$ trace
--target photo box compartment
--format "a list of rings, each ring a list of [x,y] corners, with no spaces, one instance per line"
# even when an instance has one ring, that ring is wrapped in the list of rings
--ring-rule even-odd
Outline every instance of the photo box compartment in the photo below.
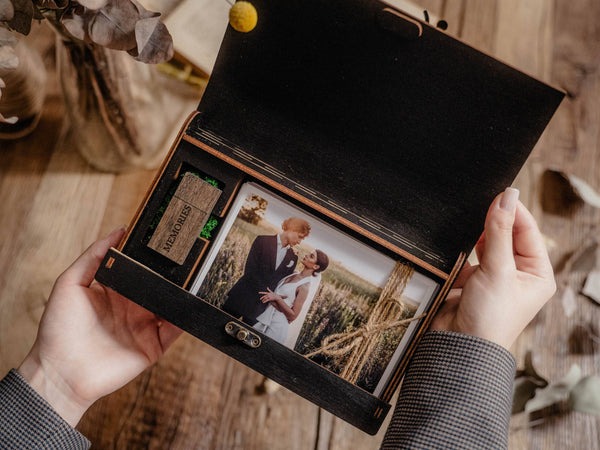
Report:
[[[184,125],[119,248],[110,250],[96,275],[97,280],[264,375],[367,432],[376,434],[390,407],[389,403],[416,344],[446,295],[482,229],[487,208],[496,195],[510,185],[563,97],[562,93],[377,0],[291,0],[287,2],[256,0],[258,26],[247,34],[228,28],[201,104]],[[259,290],[247,286],[268,273]],[[404,33],[406,23],[419,33]]]

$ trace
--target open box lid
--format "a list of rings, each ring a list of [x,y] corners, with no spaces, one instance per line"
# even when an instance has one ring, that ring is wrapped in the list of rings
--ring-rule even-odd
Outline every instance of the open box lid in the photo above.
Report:
[[[195,126],[223,142],[256,165],[266,164],[270,171],[302,187],[305,196],[336,209],[359,226],[391,242],[448,274],[460,252],[469,252],[480,235],[488,206],[496,194],[511,184],[562,99],[562,93],[414,18],[397,16],[387,4],[374,0],[251,0],[258,13],[258,24],[252,32],[242,33],[228,28],[207,89],[198,108],[201,113]]]

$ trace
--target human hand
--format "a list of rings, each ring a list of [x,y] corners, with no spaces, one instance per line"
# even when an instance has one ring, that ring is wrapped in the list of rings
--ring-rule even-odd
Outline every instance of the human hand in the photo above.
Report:
[[[98,399],[120,388],[161,357],[182,331],[173,325],[164,321],[147,310],[94,281],[94,275],[109,248],[118,244],[125,232],[122,228],[114,231],[106,238],[91,245],[56,281],[41,320],[36,340],[30,352],[18,369],[21,374],[36,391],[45,398],[68,423],[75,426],[89,406]]]
[[[480,337],[496,343],[508,349],[526,326],[556,290],[553,272],[541,234],[533,217],[518,199],[519,190],[509,188],[503,193],[496,197],[487,214],[484,231],[475,248],[480,264],[476,266],[466,265],[459,275],[445,302],[437,314],[432,324],[431,329],[455,331]]]
[[[280,299],[280,296],[279,296],[273,292],[270,288],[267,288],[267,291],[262,291],[258,293],[263,295],[259,299],[263,302],[261,303],[275,302]]]

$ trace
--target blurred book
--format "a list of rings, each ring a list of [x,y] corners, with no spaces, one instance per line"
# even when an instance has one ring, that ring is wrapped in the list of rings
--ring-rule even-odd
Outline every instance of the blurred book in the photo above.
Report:
[[[190,63],[206,75],[211,73],[224,35],[228,25],[228,16],[231,4],[224,0],[183,0],[165,17],[164,21],[173,38],[176,57]]]
[[[426,10],[418,4],[411,1],[405,0],[380,0],[399,10],[401,10],[414,17],[420,20],[428,20],[424,12]],[[435,26],[439,19],[437,15],[429,11],[428,13],[429,23]]]
[[[194,72],[207,76],[211,73],[225,32],[228,24],[228,13],[234,0],[230,3],[225,0],[140,0],[143,6],[150,10],[159,12],[173,39],[175,52],[174,59],[183,64],[193,66]]]

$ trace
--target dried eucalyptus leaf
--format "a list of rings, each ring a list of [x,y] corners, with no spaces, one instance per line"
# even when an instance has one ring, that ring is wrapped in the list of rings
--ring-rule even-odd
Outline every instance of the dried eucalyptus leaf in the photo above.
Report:
[[[518,370],[516,374],[516,378],[523,377],[529,377],[535,382],[538,387],[545,387],[548,385],[548,381],[544,378],[539,375],[536,370],[533,364],[533,357],[531,351],[527,351],[525,356],[524,363],[524,369]]]
[[[564,272],[568,274],[575,272],[587,274],[596,267],[598,258],[598,241],[594,238],[589,238],[575,250],[564,255],[563,261],[557,262],[555,269],[556,273],[560,272]]]
[[[91,13],[88,25],[88,34],[91,41],[95,43],[111,49],[128,51],[136,48],[136,40],[135,33],[136,23],[139,19],[139,13],[137,9],[130,0],[109,0],[105,7],[99,10],[93,11],[88,11]]]
[[[100,9],[106,6],[108,2],[108,0],[77,0],[79,4],[80,4],[89,9],[94,10]]]
[[[18,58],[15,52],[13,47],[8,45],[0,45],[0,70],[6,70],[15,69],[18,65]]]
[[[549,384],[546,388],[537,390],[533,399],[528,402],[525,406],[525,412],[531,412],[538,411],[564,400],[568,398],[569,393],[574,386],[578,383],[581,378],[581,370],[579,366],[574,364],[571,367],[567,375],[557,382]]]
[[[600,305],[600,270],[594,270],[589,273],[587,277],[583,288],[582,293],[593,300]]]
[[[600,415],[600,377],[596,376],[589,376],[583,378],[574,386],[569,395],[569,403],[573,410],[596,415]]]
[[[573,288],[567,286],[563,292],[561,297],[561,301],[564,311],[566,318],[571,317],[577,310],[576,294]]]
[[[527,351],[524,362],[524,369],[517,371],[514,383],[514,388],[512,414],[515,414],[524,411],[525,406],[530,399],[534,397],[536,390],[547,386],[548,384],[547,380],[539,375],[535,369],[533,362],[532,351]]]
[[[576,252],[573,256],[571,261],[569,261],[570,271],[573,272],[582,272],[586,273],[596,268],[598,243],[594,241],[584,248]]]
[[[131,1],[138,11],[140,19],[144,19],[156,17],[160,16],[160,13],[156,12],[150,11],[144,8],[145,7],[135,0],[131,0]]]
[[[511,414],[516,414],[524,411],[528,401],[534,397],[536,391],[539,387],[537,383],[530,377],[519,377],[514,380],[513,402]]]
[[[598,330],[592,321],[588,323],[580,324],[575,325],[571,331],[568,338],[569,352],[572,354],[594,354],[597,350],[600,343],[600,337],[598,334]]]
[[[145,63],[154,64],[166,61],[172,58],[174,52],[172,39],[165,25],[160,21],[158,17],[154,17],[140,20],[136,23],[135,33],[137,44],[137,54],[136,59]]]
[[[587,183],[581,179],[573,175],[568,175],[569,180],[576,192],[584,202],[590,205],[595,207],[600,208],[600,195]]]
[[[34,0],[36,4],[37,5],[41,8],[48,9],[62,9],[66,7],[69,3],[69,0]],[[80,3],[82,2],[78,0],[79,4]]]
[[[548,169],[542,175],[541,182],[542,190],[541,203],[545,212],[562,215],[568,214],[574,211],[576,207],[584,203],[600,208],[600,195],[589,184],[578,177],[561,171]]]
[[[14,16],[8,23],[8,27],[20,33],[25,35],[29,34],[31,27],[31,23],[33,18],[34,8],[31,0],[13,0]]]
[[[18,120],[19,119],[15,116],[13,116],[6,118],[0,113],[0,123],[4,123],[13,124],[17,122]]]
[[[541,177],[541,206],[544,211],[551,214],[562,215],[567,215],[572,213],[576,208],[582,204],[582,201],[570,182],[568,176],[562,172],[548,169],[544,171]]]
[[[0,46],[7,45],[11,46],[15,46],[17,42],[17,39],[13,33],[8,30],[4,28],[0,27]]]
[[[14,9],[12,4],[10,0],[0,0],[0,22],[4,22],[9,21],[14,18]]]
[[[81,40],[89,41],[89,39],[86,35],[87,23],[85,12],[82,7],[80,10],[74,8],[69,10],[62,16],[60,20],[62,24],[68,32],[74,37]]]

